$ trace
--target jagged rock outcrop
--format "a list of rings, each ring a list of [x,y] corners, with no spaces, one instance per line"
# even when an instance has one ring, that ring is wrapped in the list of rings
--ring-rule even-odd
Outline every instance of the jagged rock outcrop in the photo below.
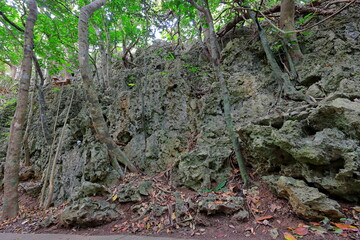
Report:
[[[241,212],[241,214],[238,214],[238,221],[240,216],[241,215],[245,216],[247,211],[245,209],[245,203],[243,198],[234,196],[229,196],[225,199],[219,199],[219,197],[215,194],[209,194],[209,195],[200,200],[197,204],[197,207],[200,212],[204,212],[209,215],[219,213],[232,214]]]
[[[300,105],[293,102],[281,102],[266,115],[254,118],[249,122],[238,124],[237,129],[249,160],[256,169],[263,174],[274,173],[295,178],[303,179],[331,195],[351,201],[360,201],[360,137],[359,133],[360,121],[360,84],[360,74],[358,64],[352,60],[360,57],[360,51],[359,47],[360,39],[359,19],[354,20],[350,15],[355,13],[359,7],[353,7],[331,21],[333,30],[321,30],[326,28],[326,24],[318,27],[316,34],[305,35],[302,41],[304,56],[304,62],[298,67],[300,90],[316,99],[317,103],[306,105]],[[340,26],[336,19],[351,19]]]
[[[98,200],[90,198],[82,198],[63,210],[59,217],[59,223],[61,226],[68,227],[76,226],[83,227],[92,227],[105,224],[105,223],[110,222],[116,219],[119,215],[115,208],[117,206],[114,204],[110,204],[103,200]]]
[[[301,180],[297,180],[293,178],[289,177],[281,176],[272,176],[263,177],[264,181],[268,183],[269,185],[279,196],[287,199],[291,205],[294,212],[300,217],[309,221],[313,220],[321,220],[326,217],[332,219],[339,219],[345,216],[340,210],[340,206],[337,202],[333,200],[328,198],[325,194],[319,192],[317,188],[307,186],[305,182]]]
[[[358,64],[354,59],[360,59],[360,24],[357,16],[359,8],[354,6],[337,15],[331,22],[317,26],[311,34],[303,34],[300,39],[305,61],[298,67],[299,78],[296,84],[298,89],[318,101],[309,105],[302,102],[289,101],[278,97],[278,87],[273,77],[260,43],[254,38],[252,29],[245,27],[237,32],[237,37],[229,41],[222,50],[222,68],[231,94],[232,114],[248,164],[253,166],[257,173],[271,174],[275,173],[298,179],[302,179],[330,194],[352,201],[359,201],[360,177],[360,106],[360,75]],[[203,191],[229,174],[232,149],[226,130],[219,84],[211,68],[203,59],[200,48],[197,43],[181,46],[175,50],[171,44],[163,41],[156,41],[150,48],[136,50],[131,68],[125,69],[120,61],[113,64],[111,81],[114,89],[103,91],[99,88],[99,97],[112,137],[139,169],[149,175],[166,172],[173,185],[183,185],[198,191]],[[76,98],[71,108],[70,120],[67,125],[61,153],[57,162],[54,200],[59,203],[76,195],[76,189],[86,182],[109,185],[117,181],[118,177],[111,166],[106,148],[97,141],[87,110],[83,91],[75,86],[62,86],[62,96],[49,85],[45,89],[50,116],[57,116],[57,106],[60,101],[58,122],[55,128],[55,136],[61,131],[72,89],[76,87]],[[30,130],[31,134],[29,141],[31,158],[36,176],[40,177],[48,162],[49,147],[43,139],[39,122],[35,121]],[[40,112],[35,108],[35,115]],[[340,17],[341,25],[337,22]]]
[[[303,178],[333,195],[352,201],[359,201],[360,191],[360,148],[358,134],[360,119],[360,103],[342,98],[337,98],[333,100],[323,101],[316,106],[292,111],[288,113],[269,115],[239,129],[239,134],[251,156],[256,159],[255,165],[264,172],[276,172],[280,174],[297,178]]]

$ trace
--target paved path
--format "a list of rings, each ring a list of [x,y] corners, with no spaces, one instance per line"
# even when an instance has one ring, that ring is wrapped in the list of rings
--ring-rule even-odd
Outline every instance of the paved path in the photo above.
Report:
[[[96,236],[88,236],[64,234],[24,234],[4,233],[0,233],[0,239],[3,240],[182,240],[184,239],[174,238],[169,238],[153,237],[130,235],[131,236],[119,235]]]

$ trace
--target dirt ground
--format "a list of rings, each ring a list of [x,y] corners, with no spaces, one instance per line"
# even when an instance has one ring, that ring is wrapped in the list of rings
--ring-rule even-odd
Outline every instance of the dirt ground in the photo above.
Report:
[[[101,226],[89,228],[81,228],[77,227],[65,228],[55,225],[44,227],[41,223],[50,215],[57,215],[65,208],[66,204],[46,210],[39,209],[37,199],[22,193],[20,199],[20,215],[15,219],[0,222],[0,232],[33,233],[54,233],[69,234],[92,235],[131,234],[151,236],[209,240],[216,239],[238,240],[243,239],[298,239],[311,240],[326,239],[330,240],[343,239],[360,239],[359,231],[359,212],[354,210],[355,204],[341,203],[342,209],[347,217],[339,228],[334,226],[335,223],[326,221],[312,223],[301,220],[295,215],[286,200],[277,198],[268,188],[265,183],[257,179],[258,184],[258,195],[243,194],[251,217],[245,222],[239,222],[224,214],[220,214],[208,216],[204,214],[197,214],[188,225],[180,226],[178,224],[166,225],[165,217],[152,218],[151,216],[144,216],[139,219],[138,215],[130,209],[134,203],[118,204],[119,210],[124,213],[119,218],[112,222]],[[238,187],[239,177],[232,177],[227,184],[234,195],[244,193]],[[194,198],[200,194],[184,189],[176,189],[176,191],[189,198]],[[157,177],[157,183],[163,189],[170,189],[165,180]],[[143,199],[142,204],[155,200],[150,196]],[[355,227],[349,228],[347,224]],[[169,202],[171,197],[167,198]],[[172,195],[171,191],[167,192]]]

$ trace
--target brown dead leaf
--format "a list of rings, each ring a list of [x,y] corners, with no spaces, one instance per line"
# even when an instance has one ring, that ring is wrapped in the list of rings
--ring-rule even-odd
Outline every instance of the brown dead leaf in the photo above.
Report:
[[[303,236],[307,235],[309,231],[308,232],[308,228],[304,227],[298,227],[295,229],[295,233],[298,235]]]
[[[358,228],[354,226],[340,223],[332,223],[332,224],[341,229],[344,230],[357,232],[358,230]]]
[[[130,227],[123,227],[119,229],[122,230],[120,231],[124,232]]]
[[[277,205],[273,203],[273,204],[270,205],[270,210],[271,212],[275,212],[277,210],[281,209],[281,206]]]
[[[257,221],[255,222],[260,223],[264,220],[273,218],[274,217],[270,215],[266,215],[268,216],[259,217],[255,220]]]

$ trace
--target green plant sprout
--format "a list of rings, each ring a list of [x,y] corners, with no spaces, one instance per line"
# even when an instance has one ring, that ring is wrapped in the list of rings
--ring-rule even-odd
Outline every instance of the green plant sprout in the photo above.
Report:
[[[56,87],[51,90],[55,93],[56,93],[60,91],[60,90],[61,89]]]
[[[199,68],[200,67],[192,67],[187,70],[193,73],[197,72]]]
[[[225,192],[229,190],[229,189],[224,188],[225,184],[226,186],[227,180],[224,180],[220,182],[215,188],[216,189],[207,189],[203,192],[218,192],[222,191]]]

